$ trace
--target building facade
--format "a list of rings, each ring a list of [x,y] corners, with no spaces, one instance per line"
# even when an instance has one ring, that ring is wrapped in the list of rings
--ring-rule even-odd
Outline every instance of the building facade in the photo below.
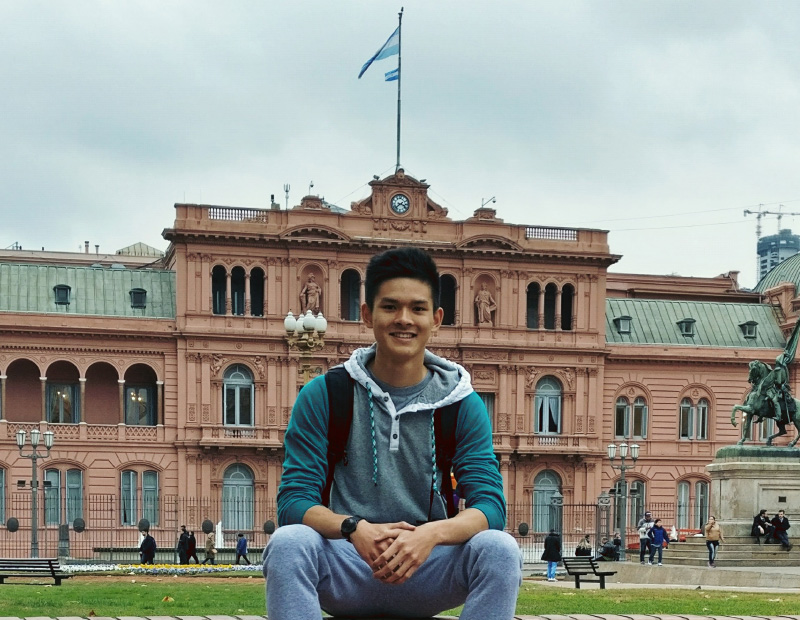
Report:
[[[217,524],[226,540],[245,530],[257,538],[264,522],[275,519],[274,500],[281,475],[283,437],[297,393],[304,381],[347,359],[354,349],[373,342],[359,315],[366,263],[376,252],[402,245],[422,246],[434,256],[440,269],[444,323],[430,345],[434,352],[464,365],[487,407],[509,507],[508,530],[528,523],[535,533],[550,528],[554,496],[568,506],[594,505],[601,494],[628,498],[629,525],[648,507],[657,507],[670,525],[689,530],[704,522],[709,507],[709,478],[704,471],[717,449],[740,438],[730,421],[730,409],[747,394],[747,363],[754,358],[773,363],[796,319],[794,284],[784,284],[781,296],[740,291],[735,272],[716,278],[680,278],[608,273],[621,257],[610,253],[606,231],[508,224],[489,208],[478,209],[470,219],[456,222],[428,196],[428,185],[402,172],[370,182],[370,194],[346,212],[310,195],[291,210],[177,204],[174,225],[163,232],[170,245],[164,258],[117,255],[98,261],[96,256],[4,253],[0,264],[0,521],[13,517],[30,526],[21,507],[30,494],[31,460],[21,456],[15,439],[19,430],[54,431],[53,452],[39,462],[39,478],[44,481],[40,522],[64,538],[80,517],[93,539],[87,554],[135,540],[141,518],[173,537],[182,522],[197,529],[207,517]],[[307,352],[289,345],[283,317],[309,309],[327,318],[323,347]],[[623,493],[618,472],[609,465],[607,444],[638,443],[641,452]],[[586,525],[576,510],[559,516],[560,528],[577,535]],[[0,546],[13,544],[15,533],[0,529]],[[616,503],[613,526],[622,526],[621,504]]]

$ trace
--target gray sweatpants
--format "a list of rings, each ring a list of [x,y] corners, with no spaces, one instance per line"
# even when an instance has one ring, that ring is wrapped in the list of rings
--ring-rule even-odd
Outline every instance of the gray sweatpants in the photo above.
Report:
[[[521,580],[522,558],[517,542],[508,533],[492,530],[482,531],[462,545],[435,547],[430,556],[408,581],[400,585],[385,584],[373,577],[371,569],[347,540],[327,540],[306,525],[289,525],[277,529],[264,551],[263,573],[266,579],[267,613],[270,620],[320,620],[322,609],[332,615],[373,616],[388,615],[426,618],[464,604],[460,620],[509,620],[513,618]]]

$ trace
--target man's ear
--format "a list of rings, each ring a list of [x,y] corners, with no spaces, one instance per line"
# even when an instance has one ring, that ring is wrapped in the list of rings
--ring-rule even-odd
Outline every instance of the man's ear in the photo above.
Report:
[[[431,331],[435,332],[438,331],[439,327],[442,325],[444,313],[443,308],[439,307],[434,313],[434,324]]]
[[[361,304],[361,313],[362,319],[364,323],[370,330],[373,326],[373,319],[371,311],[368,305],[365,302]]]

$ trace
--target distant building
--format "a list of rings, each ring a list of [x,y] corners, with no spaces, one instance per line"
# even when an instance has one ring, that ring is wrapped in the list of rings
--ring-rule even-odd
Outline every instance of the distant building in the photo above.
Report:
[[[757,245],[758,263],[758,277],[759,281],[770,271],[779,264],[788,258],[800,252],[800,235],[792,234],[791,229],[781,229],[778,234],[760,238]]]

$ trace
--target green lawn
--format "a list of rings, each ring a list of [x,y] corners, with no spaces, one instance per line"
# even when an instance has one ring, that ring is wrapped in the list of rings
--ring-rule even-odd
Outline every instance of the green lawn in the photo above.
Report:
[[[210,583],[188,577],[130,575],[123,581],[105,581],[96,577],[89,579],[77,576],[63,582],[61,586],[6,583],[0,586],[0,616],[121,616],[241,614],[263,615],[265,611],[263,580],[258,576],[227,576],[223,574]],[[800,594],[735,592],[714,590],[648,588],[601,590],[595,588],[578,590],[525,582],[516,607],[519,614],[636,614],[749,615],[792,615],[800,608]]]

